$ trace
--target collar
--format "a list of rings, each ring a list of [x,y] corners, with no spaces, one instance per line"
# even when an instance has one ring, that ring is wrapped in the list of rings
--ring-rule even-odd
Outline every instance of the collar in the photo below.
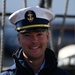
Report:
[[[53,51],[49,49],[46,49],[45,56],[45,60],[40,69],[40,70],[44,69],[42,70],[47,71],[48,69],[52,71],[57,65],[57,60]],[[26,68],[30,70],[28,71],[34,71],[32,69],[24,59],[23,61],[24,58],[22,54],[22,49],[20,49],[14,54],[13,55],[13,56],[15,60],[17,68],[21,69],[22,71],[24,69],[25,71]]]
[[[45,59],[43,63],[41,66],[40,70],[42,70],[43,69],[45,64]],[[37,75],[38,75],[38,73],[34,74]]]

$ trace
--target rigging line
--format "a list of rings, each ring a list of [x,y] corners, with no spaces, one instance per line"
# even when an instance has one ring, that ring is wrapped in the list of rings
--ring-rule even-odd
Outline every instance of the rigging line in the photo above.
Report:
[[[74,25],[74,45],[75,43],[75,23]]]
[[[64,34],[64,29],[65,21],[67,14],[68,7],[69,1],[70,0],[66,0],[66,2],[64,10],[63,22],[61,28],[60,35],[58,39],[58,50],[61,48],[63,36]]]
[[[27,7],[27,0],[24,0],[24,7]]]
[[[0,52],[0,73],[2,71],[3,63],[3,56],[4,44],[4,30],[5,20],[5,16],[6,4],[6,0],[2,0],[2,18],[1,31],[1,45],[0,49],[1,47]]]

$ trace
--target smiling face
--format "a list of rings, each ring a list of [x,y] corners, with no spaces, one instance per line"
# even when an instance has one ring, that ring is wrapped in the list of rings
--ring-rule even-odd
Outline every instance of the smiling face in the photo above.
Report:
[[[18,39],[21,46],[23,50],[23,51],[27,58],[32,59],[37,59],[43,57],[44,57],[45,52],[47,43],[48,41],[49,36],[49,32],[45,31],[44,32],[40,31],[42,32],[32,32],[20,34],[18,34]]]

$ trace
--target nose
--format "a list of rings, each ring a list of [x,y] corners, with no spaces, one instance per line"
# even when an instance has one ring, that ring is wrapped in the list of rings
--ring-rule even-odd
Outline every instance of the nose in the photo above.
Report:
[[[38,41],[38,37],[35,35],[33,35],[31,40],[33,43],[37,43]]]

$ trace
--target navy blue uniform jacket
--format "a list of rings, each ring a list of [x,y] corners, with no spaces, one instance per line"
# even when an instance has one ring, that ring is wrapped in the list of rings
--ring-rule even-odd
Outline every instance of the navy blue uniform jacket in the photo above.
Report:
[[[35,75],[33,70],[27,63],[24,58],[22,54],[22,49],[18,49],[20,50],[17,50],[17,52],[13,54],[13,58],[15,59],[15,64],[7,70],[1,73],[0,74],[1,75]],[[68,73],[58,67],[57,66],[57,60],[53,51],[49,49],[46,49],[45,56],[45,61],[46,59],[45,64],[43,68],[43,69],[40,70],[38,74],[39,75],[70,75]]]

